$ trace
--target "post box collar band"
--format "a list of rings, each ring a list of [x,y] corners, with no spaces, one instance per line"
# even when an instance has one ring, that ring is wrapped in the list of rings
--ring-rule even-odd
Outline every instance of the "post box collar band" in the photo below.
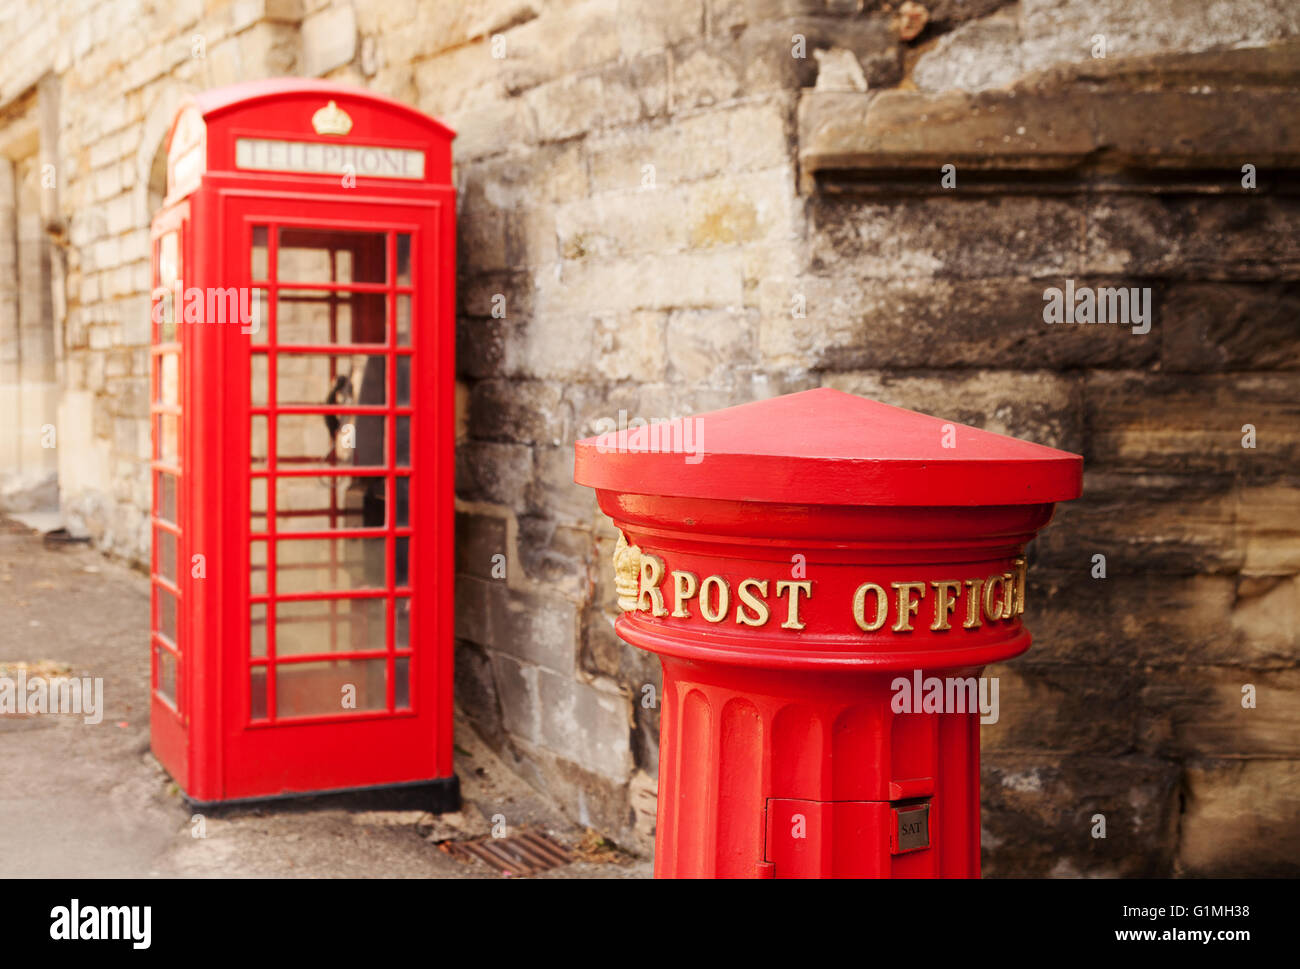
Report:
[[[575,482],[600,490],[631,494],[813,505],[951,506],[1041,504],[1073,499],[1081,494],[1082,458],[1077,455],[877,402],[829,388],[820,388],[684,418],[646,421],[624,416],[605,433],[576,442]]]

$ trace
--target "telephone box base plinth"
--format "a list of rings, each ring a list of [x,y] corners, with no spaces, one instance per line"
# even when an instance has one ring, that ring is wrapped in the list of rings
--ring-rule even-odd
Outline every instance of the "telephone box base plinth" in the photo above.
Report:
[[[234,814],[246,809],[272,805],[279,809],[325,807],[355,810],[420,810],[435,814],[452,813],[460,810],[462,801],[458,776],[409,783],[315,792],[291,793],[262,797],[206,802],[192,799],[182,791],[180,796],[189,808],[209,815]]]

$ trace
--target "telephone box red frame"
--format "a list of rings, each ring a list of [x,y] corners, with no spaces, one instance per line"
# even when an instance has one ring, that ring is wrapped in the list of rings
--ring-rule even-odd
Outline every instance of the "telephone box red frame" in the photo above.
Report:
[[[152,225],[151,474],[151,737],[153,750],[192,804],[331,792],[384,790],[385,799],[443,811],[457,808],[460,799],[452,759],[455,192],[451,182],[451,129],[403,104],[365,91],[322,81],[286,79],[248,83],[200,94],[181,106],[168,137],[168,194]],[[297,386],[312,365],[340,382],[313,400],[278,401],[278,390]],[[294,339],[295,299],[329,320],[324,340]],[[329,276],[298,279],[279,242],[296,239]],[[364,420],[374,446],[368,463],[337,446],[341,427],[357,436]],[[319,458],[280,452],[324,425],[329,450]],[[328,505],[295,511],[286,497],[311,485],[329,493]],[[358,358],[380,396],[377,402],[352,399]],[[313,614],[330,635],[292,634],[288,623]],[[326,588],[293,588],[293,567],[309,581],[324,574]],[[300,421],[306,432],[277,436],[286,421]],[[365,512],[358,526],[353,490],[364,491]],[[305,549],[329,554],[314,566]],[[351,321],[352,331],[340,340],[340,319]],[[362,570],[351,551],[366,550]]]

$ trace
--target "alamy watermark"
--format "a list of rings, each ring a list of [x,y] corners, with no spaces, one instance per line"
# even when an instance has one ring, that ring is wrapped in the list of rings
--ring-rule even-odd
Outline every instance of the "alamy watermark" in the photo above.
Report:
[[[997,677],[923,677],[922,671],[913,669],[911,677],[900,676],[891,680],[891,709],[896,714],[923,713],[980,713],[980,724],[993,724],[999,720],[999,682]]]
[[[1064,323],[1071,324],[1113,324],[1131,326],[1133,334],[1144,335],[1150,331],[1152,315],[1152,296],[1150,287],[1076,287],[1073,279],[1066,279],[1064,289],[1050,286],[1044,290],[1043,321],[1048,324]]]
[[[112,906],[83,905],[74,897],[67,906],[57,906],[51,909],[50,939],[57,941],[130,941],[134,949],[148,949],[151,944],[151,906],[132,905]]]
[[[25,669],[19,669],[16,677],[0,676],[0,715],[37,715],[42,714],[82,716],[86,725],[98,725],[103,719],[103,678],[29,675]]]
[[[592,423],[597,436],[597,452],[602,453],[676,453],[685,455],[685,464],[697,464],[703,461],[703,421],[700,417],[663,419],[634,417],[629,420],[627,410],[619,410],[617,421],[611,418],[601,418]]]
[[[153,302],[152,322],[159,326],[171,322],[191,324],[239,324],[244,335],[255,333],[260,329],[260,305],[253,289],[245,287],[184,287],[178,282],[173,288],[170,301],[155,297]]]

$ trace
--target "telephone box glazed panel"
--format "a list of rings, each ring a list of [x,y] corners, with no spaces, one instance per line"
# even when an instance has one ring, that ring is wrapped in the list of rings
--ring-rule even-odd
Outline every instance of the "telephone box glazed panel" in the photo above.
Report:
[[[333,83],[287,79],[246,84],[201,94],[180,108],[168,139],[168,195],[153,224],[152,471],[152,748],[191,802],[201,803],[377,788],[400,790],[401,800],[440,811],[459,803],[452,758],[454,191],[450,183],[450,129],[397,102]]]
[[[1025,546],[1050,519],[1055,502],[1080,495],[1082,466],[1080,457],[826,389],[818,389],[649,427],[624,430],[577,442],[575,481],[595,488],[600,506],[620,532],[614,559],[621,639],[658,654],[664,667],[655,874],[697,877],[978,877],[979,871],[979,677],[985,665],[1017,656],[1031,643],[1020,618],[1025,606]]]

